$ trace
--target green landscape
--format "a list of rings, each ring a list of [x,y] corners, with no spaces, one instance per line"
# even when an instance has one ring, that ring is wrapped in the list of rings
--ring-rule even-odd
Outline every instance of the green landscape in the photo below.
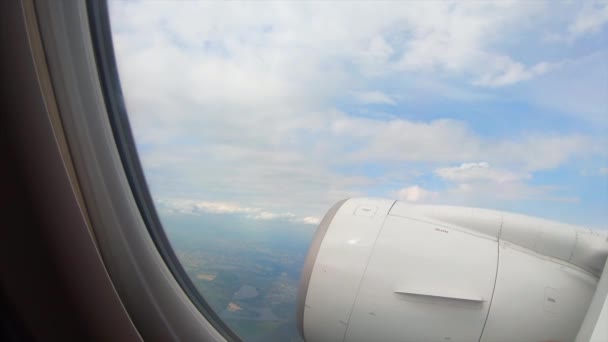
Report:
[[[256,220],[243,217],[211,214],[194,215],[190,214],[165,214],[162,218],[166,231],[179,259],[192,280],[205,299],[220,316],[244,341],[301,341],[296,326],[296,298],[300,274],[309,243],[314,232],[315,226],[288,222]]]

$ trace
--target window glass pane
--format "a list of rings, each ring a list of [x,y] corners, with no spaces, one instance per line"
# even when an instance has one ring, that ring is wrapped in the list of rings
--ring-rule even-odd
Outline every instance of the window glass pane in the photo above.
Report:
[[[110,10],[115,49],[126,104],[143,167],[161,219],[179,259],[206,301],[245,340],[299,340],[295,322],[296,293],[306,252],[320,218],[337,200],[359,196],[376,196],[416,203],[464,205],[512,211],[598,229],[607,228],[608,129],[608,7],[606,3],[525,1],[519,2],[255,2],[111,1]]]

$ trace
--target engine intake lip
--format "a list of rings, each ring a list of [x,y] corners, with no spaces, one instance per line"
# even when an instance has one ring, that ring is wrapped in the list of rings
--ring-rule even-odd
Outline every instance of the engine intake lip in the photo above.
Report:
[[[348,199],[344,199],[336,203],[325,215],[317,228],[309,248],[302,270],[300,278],[300,282],[297,295],[297,319],[298,329],[301,337],[304,339],[304,312],[306,297],[311,276],[315,261],[323,240],[330,225],[335,215],[341,207]]]

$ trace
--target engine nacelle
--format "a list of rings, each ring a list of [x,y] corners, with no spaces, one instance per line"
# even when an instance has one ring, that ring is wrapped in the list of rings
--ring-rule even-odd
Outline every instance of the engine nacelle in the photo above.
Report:
[[[357,198],[342,201],[333,206],[320,223],[310,248],[302,274],[298,297],[298,317],[301,334],[306,341],[323,342],[338,341],[342,342],[395,341],[429,342],[436,341],[464,342],[479,341],[493,342],[508,341],[570,341],[574,340],[592,298],[608,252],[606,235],[577,227],[526,216],[482,209],[442,206],[421,206],[381,199]]]

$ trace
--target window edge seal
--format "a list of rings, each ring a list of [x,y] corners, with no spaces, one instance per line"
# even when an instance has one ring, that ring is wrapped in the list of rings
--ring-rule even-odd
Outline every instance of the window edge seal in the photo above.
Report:
[[[241,338],[227,325],[211,307],[197,289],[181,264],[170,244],[154,205],[137,151],[124,100],[113,45],[108,6],[106,1],[87,0],[86,6],[96,66],[100,81],[103,96],[116,146],[130,187],[142,218],[155,246],[172,274],[185,293],[199,311],[211,324],[215,329],[229,341],[241,342]]]

